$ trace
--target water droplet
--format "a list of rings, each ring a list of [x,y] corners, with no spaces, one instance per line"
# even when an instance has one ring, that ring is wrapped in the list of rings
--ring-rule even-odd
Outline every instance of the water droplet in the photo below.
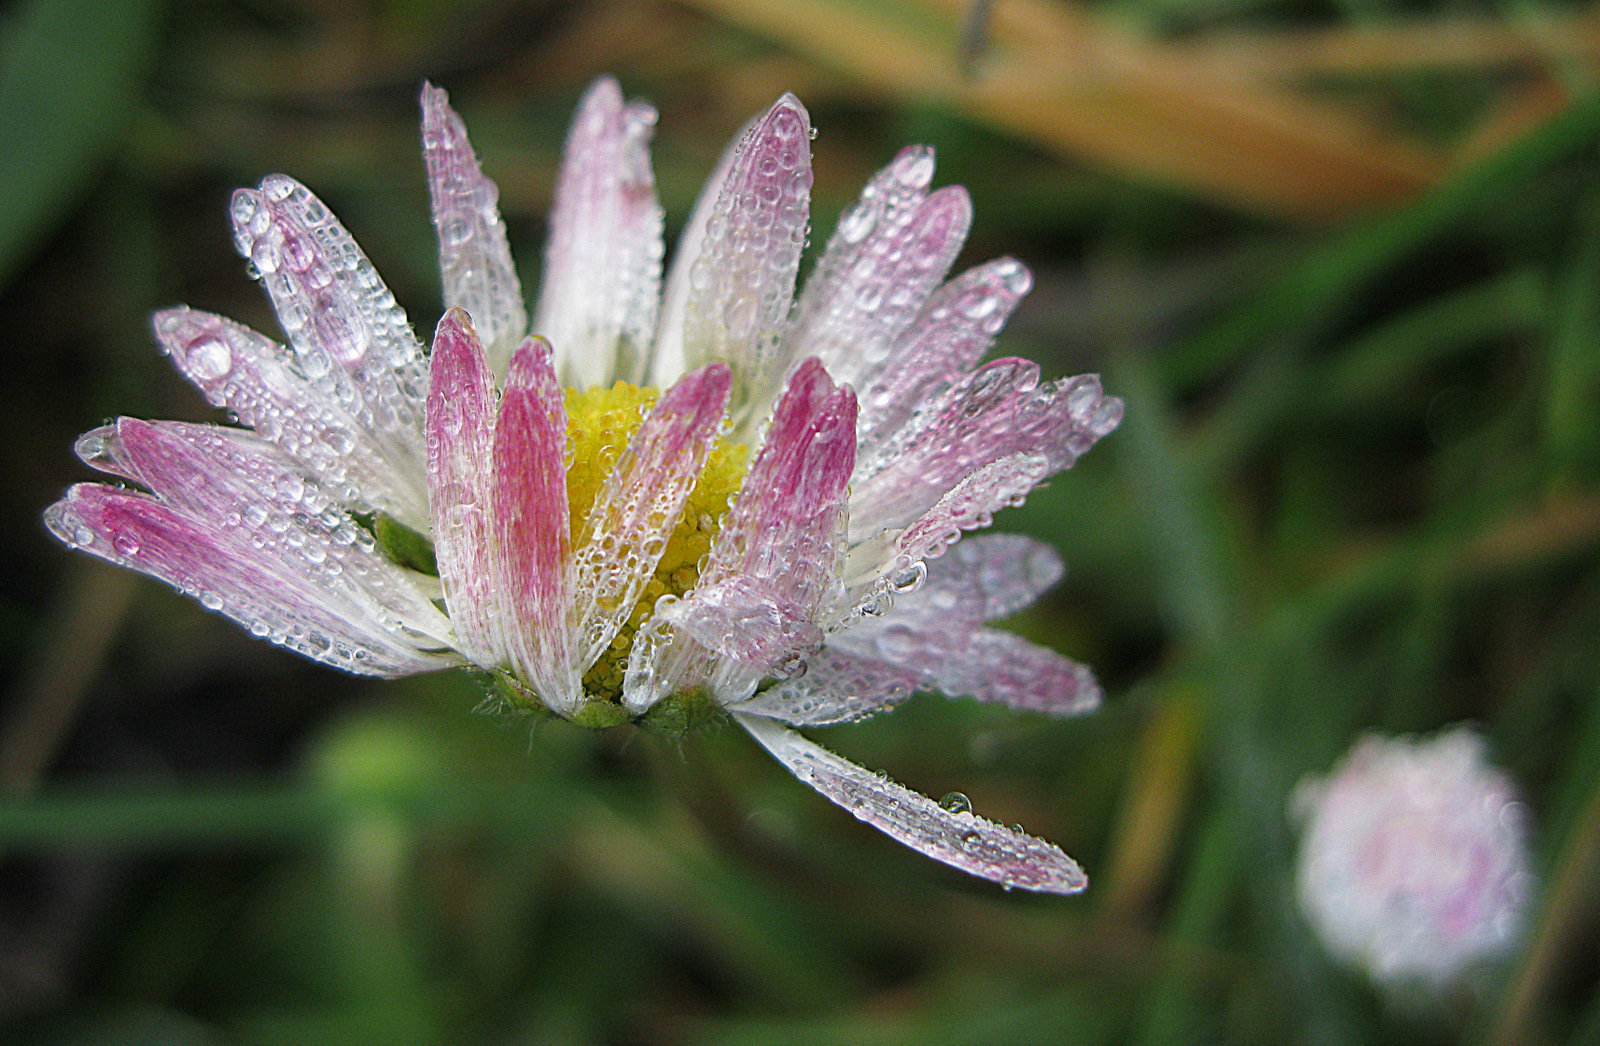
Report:
[[[925,146],[910,146],[903,150],[892,163],[893,174],[903,187],[914,190],[924,188],[931,182],[935,168],[935,157],[932,149]]]
[[[1102,392],[1100,383],[1091,376],[1086,375],[1072,380],[1067,391],[1066,400],[1067,409],[1072,416],[1081,422],[1087,418],[1090,412],[1100,400]]]
[[[963,298],[959,306],[960,310],[965,317],[974,320],[980,320],[988,316],[998,308],[999,298],[990,288],[980,288]]]
[[[880,591],[875,593],[860,606],[860,613],[865,616],[872,617],[881,617],[889,612],[893,605],[892,595],[887,591]]]
[[[137,538],[133,534],[125,532],[117,535],[113,540],[113,547],[120,554],[126,556],[134,556],[138,552],[140,547]]]
[[[1016,297],[1020,297],[1028,293],[1032,286],[1032,274],[1027,268],[1019,262],[1010,259],[995,268],[995,272],[1001,279],[1007,292]]]
[[[294,472],[284,472],[277,477],[274,487],[280,498],[288,502],[298,502],[304,494],[306,487],[304,478]]]
[[[1108,397],[1101,400],[1089,417],[1087,423],[1088,429],[1098,437],[1108,434],[1117,427],[1123,417],[1123,402],[1115,397]]]
[[[281,249],[275,244],[267,240],[261,240],[256,242],[251,251],[249,260],[259,274],[265,275],[277,272],[282,260]]]
[[[926,579],[927,570],[925,562],[919,560],[890,578],[890,583],[896,593],[907,594],[914,592],[921,588]]]
[[[877,223],[881,207],[881,202],[871,198],[864,197],[841,218],[838,227],[839,236],[847,243],[853,244],[861,242],[870,233]]]
[[[807,660],[799,654],[795,653],[783,657],[772,666],[769,673],[775,678],[781,680],[790,680],[799,678],[805,675],[809,667]]]
[[[971,803],[967,796],[959,792],[949,792],[939,800],[940,807],[949,813],[971,813],[972,809]]]
[[[262,182],[261,190],[266,199],[272,202],[282,202],[294,193],[296,184],[292,179],[284,175],[275,174],[269,176]]]
[[[232,371],[233,363],[231,351],[226,343],[216,337],[206,337],[193,342],[185,349],[183,362],[188,373],[198,382],[215,382],[227,376]]]

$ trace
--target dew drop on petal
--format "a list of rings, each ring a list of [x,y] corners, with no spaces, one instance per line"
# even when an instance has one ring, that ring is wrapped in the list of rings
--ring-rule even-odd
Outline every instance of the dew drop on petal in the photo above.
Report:
[[[980,288],[964,299],[959,306],[963,315],[970,319],[979,320],[995,312],[999,305],[999,297],[991,290],[987,288]]]
[[[851,244],[859,243],[872,231],[878,220],[881,202],[876,199],[868,197],[861,200],[841,218],[838,227],[838,233],[845,242]]]
[[[209,382],[220,380],[229,374],[233,366],[232,354],[229,348],[221,339],[212,337],[200,339],[189,345],[185,353],[185,366],[196,381]]]
[[[925,562],[919,560],[890,578],[890,583],[896,593],[907,594],[914,592],[921,588],[927,577],[927,568]]]
[[[949,813],[970,813],[972,809],[971,802],[965,794],[958,792],[949,792],[939,800],[940,807]]]
[[[893,163],[895,177],[904,186],[910,189],[923,189],[931,182],[935,168],[935,157],[930,149],[907,149]]]

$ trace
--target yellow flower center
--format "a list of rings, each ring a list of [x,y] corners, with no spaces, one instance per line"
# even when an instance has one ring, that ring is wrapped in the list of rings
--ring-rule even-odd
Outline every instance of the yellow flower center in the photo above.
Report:
[[[616,702],[620,697],[628,656],[637,631],[662,595],[685,596],[698,581],[700,560],[709,552],[722,518],[750,466],[747,446],[720,439],[714,446],[674,528],[654,572],[634,608],[607,649],[585,675],[582,683],[589,697]],[[660,395],[656,389],[619,382],[610,387],[565,391],[568,431],[567,487],[571,532],[575,541],[583,534],[585,522],[599,492],[626,445]]]

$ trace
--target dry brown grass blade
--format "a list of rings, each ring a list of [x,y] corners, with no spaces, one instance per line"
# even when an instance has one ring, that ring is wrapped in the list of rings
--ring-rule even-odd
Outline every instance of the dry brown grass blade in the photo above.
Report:
[[[1152,708],[1140,738],[1117,830],[1106,862],[1109,887],[1099,899],[1102,915],[1119,922],[1142,920],[1169,876],[1194,788],[1201,731],[1198,703],[1192,688],[1181,683]]]
[[[1443,165],[1420,145],[1385,133],[1349,112],[1272,87],[1247,84],[1081,15],[1064,4],[998,0],[992,12],[987,53],[968,76],[960,68],[959,43],[967,0],[898,0],[863,7],[836,0],[688,0],[694,7],[783,42],[802,54],[889,95],[941,100],[1013,133],[1061,152],[1254,211],[1300,220],[1322,221],[1398,204],[1431,184]]]
[[[1292,81],[1314,76],[1381,75],[1429,70],[1487,70],[1571,60],[1600,65],[1600,17],[1588,12],[1581,15],[1551,15],[1534,25],[1463,19],[1357,28],[1340,28],[1282,33],[1215,34],[1172,46],[1173,55],[1211,67],[1219,75],[1231,75],[1242,79]]]
[[[1476,126],[1456,144],[1451,154],[1451,168],[1458,168],[1470,165],[1529,133],[1535,128],[1560,112],[1573,102],[1575,96],[1567,87],[1552,80],[1537,80],[1502,98],[1483,115]]]

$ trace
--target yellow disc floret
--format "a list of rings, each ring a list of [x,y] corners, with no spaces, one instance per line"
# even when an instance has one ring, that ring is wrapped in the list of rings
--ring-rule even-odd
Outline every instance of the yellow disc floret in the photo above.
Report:
[[[698,581],[700,560],[708,553],[722,517],[740,486],[750,463],[747,446],[719,440],[711,451],[642,596],[608,648],[584,676],[583,686],[590,697],[615,702],[620,696],[629,652],[637,631],[662,595],[685,596]],[[565,391],[568,431],[567,489],[573,539],[581,535],[592,505],[626,445],[660,395],[654,388],[634,386],[620,381],[609,387]]]

